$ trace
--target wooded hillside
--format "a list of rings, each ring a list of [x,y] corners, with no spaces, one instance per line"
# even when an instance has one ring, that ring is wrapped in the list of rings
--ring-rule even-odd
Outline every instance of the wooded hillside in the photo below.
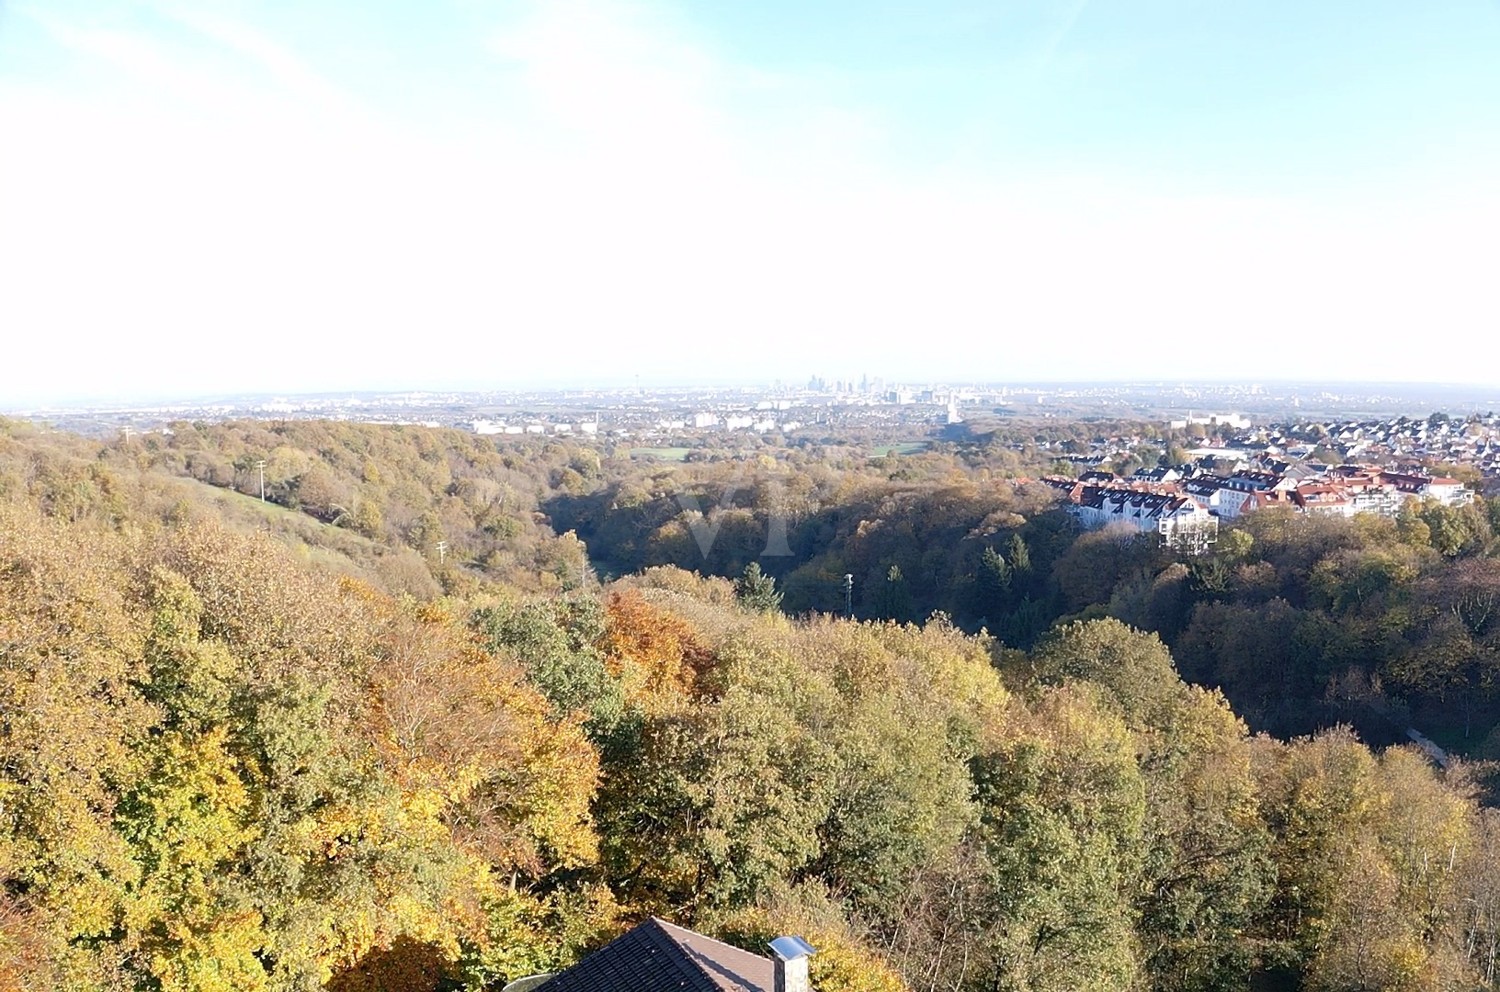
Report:
[[[599,478],[581,487],[562,475],[585,448],[509,452],[422,432],[313,424],[279,457],[302,471],[272,474],[266,437],[236,451],[215,439],[231,478],[192,478],[204,441],[99,445],[4,423],[0,448],[0,988],[223,990],[495,988],[516,976],[562,966],[649,912],[747,945],[789,930],[819,946],[813,978],[818,989],[1244,989],[1253,976],[1268,987],[1330,990],[1495,988],[1500,929],[1500,823],[1464,764],[1443,772],[1410,746],[1373,751],[1345,728],[1292,739],[1253,735],[1224,698],[1263,699],[1259,721],[1387,712],[1463,688],[1480,719],[1491,638],[1489,512],[1333,524],[1265,514],[1200,560],[1176,561],[1156,545],[1072,532],[1029,490],[961,471],[962,453],[936,453],[960,478],[893,479],[905,458],[829,467],[791,534],[815,525],[775,583],[703,576],[655,560],[601,587],[590,565],[612,515],[585,542],[555,534],[562,498],[631,507],[616,487],[647,484],[655,470],[597,455]],[[797,571],[888,561],[912,584],[898,613],[862,599],[852,621],[794,604]],[[237,464],[264,458],[281,507],[245,497]],[[456,553],[440,562],[422,542],[422,514],[434,513]],[[552,541],[588,556],[571,582],[544,550]],[[304,476],[325,472],[338,498],[302,501]],[[354,513],[373,502],[382,525],[365,533],[331,511]],[[931,596],[952,596],[953,614],[916,621]],[[1297,718],[1276,708],[1288,697],[1329,707]],[[711,488],[714,478],[666,475],[654,484]],[[964,628],[996,616],[1003,640]],[[521,520],[515,535],[484,530],[491,519]],[[483,505],[464,494],[511,485]],[[1024,637],[1002,633],[1028,610]],[[1354,688],[1329,698],[1324,676]]]

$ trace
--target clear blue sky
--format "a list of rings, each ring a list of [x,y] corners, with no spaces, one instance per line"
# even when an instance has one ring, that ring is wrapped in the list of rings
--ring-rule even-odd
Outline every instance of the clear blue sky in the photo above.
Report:
[[[365,2],[0,2],[0,407],[68,397],[649,379],[678,381],[872,374],[917,379],[1211,377],[1500,382],[1500,0],[1221,3],[1154,0],[969,3]]]

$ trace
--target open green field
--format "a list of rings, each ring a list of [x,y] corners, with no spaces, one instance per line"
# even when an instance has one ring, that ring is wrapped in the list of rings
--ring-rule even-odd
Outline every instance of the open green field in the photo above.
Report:
[[[630,449],[631,458],[646,458],[665,461],[674,461],[679,462],[684,461],[692,449],[685,447],[644,447]]]
[[[913,454],[928,449],[928,442],[916,441],[874,446],[872,450],[872,457],[883,457],[892,453],[899,455]]]

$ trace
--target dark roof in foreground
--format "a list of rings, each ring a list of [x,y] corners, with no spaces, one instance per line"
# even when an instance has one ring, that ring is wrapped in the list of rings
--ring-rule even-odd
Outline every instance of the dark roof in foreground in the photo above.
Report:
[[[653,917],[591,954],[543,985],[539,992],[726,992],[773,992],[774,968],[773,961]]]

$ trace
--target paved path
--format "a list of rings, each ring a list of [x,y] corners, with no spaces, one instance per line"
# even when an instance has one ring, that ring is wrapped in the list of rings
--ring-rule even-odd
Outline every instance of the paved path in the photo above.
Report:
[[[1407,728],[1407,736],[1423,750],[1436,764],[1445,769],[1450,766],[1450,758],[1444,750],[1414,728]]]

